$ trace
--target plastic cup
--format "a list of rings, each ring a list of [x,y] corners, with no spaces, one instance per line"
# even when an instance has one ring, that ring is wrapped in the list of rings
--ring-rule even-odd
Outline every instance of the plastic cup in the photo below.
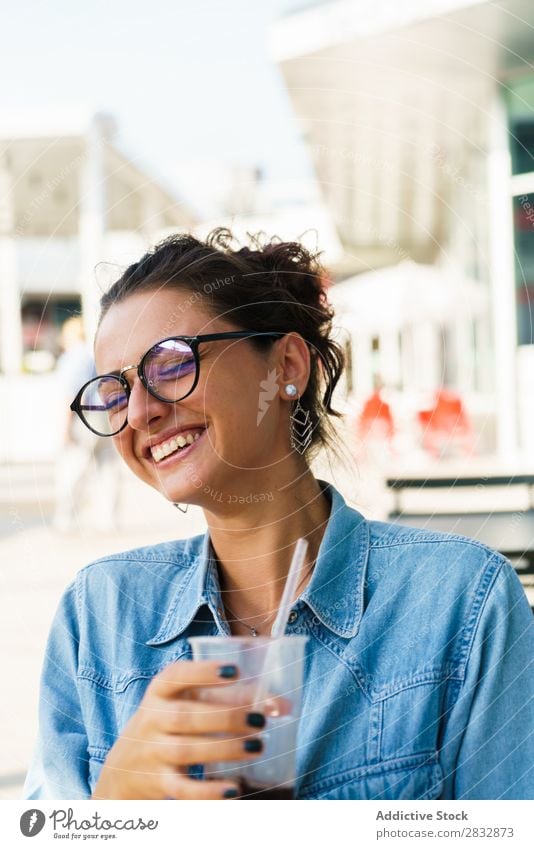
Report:
[[[265,712],[267,725],[255,735],[261,737],[264,745],[262,753],[252,761],[221,762],[204,765],[204,777],[237,780],[242,787],[242,799],[292,799],[296,773],[296,735],[301,712],[304,651],[308,638],[304,636],[286,636],[274,639],[265,637],[190,637],[194,660],[215,660],[223,664],[236,664],[240,673],[235,683],[216,688],[202,688],[202,697],[208,701],[240,706],[254,712]],[[273,705],[281,708],[279,714],[272,710]]]

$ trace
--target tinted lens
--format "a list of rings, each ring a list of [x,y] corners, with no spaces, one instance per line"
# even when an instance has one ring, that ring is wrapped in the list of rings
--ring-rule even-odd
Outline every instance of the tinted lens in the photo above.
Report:
[[[91,381],[85,389],[80,400],[80,411],[87,425],[96,432],[102,435],[110,435],[119,431],[127,420],[128,396],[120,380],[111,376],[103,376]]]
[[[144,359],[144,375],[150,390],[156,393],[159,397],[169,401],[176,401],[186,396],[194,384],[196,372],[196,364],[193,350],[184,342],[177,339],[170,339],[159,343],[150,350]]]

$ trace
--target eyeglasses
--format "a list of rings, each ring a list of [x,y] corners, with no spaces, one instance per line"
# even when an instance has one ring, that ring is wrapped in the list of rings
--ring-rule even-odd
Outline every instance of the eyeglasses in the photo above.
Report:
[[[194,336],[178,336],[166,338],[154,344],[143,356],[138,365],[129,365],[116,372],[94,377],[81,388],[70,406],[71,410],[76,413],[87,428],[99,436],[114,436],[126,427],[128,407],[131,390],[124,373],[135,368],[141,382],[150,395],[161,401],[172,403],[182,400],[192,393],[198,383],[200,364],[198,349],[201,343],[230,339],[252,338],[257,336],[280,338],[285,334],[279,332],[234,331]]]

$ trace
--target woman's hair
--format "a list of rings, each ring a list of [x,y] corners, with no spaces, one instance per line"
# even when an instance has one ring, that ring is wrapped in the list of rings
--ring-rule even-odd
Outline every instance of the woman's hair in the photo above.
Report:
[[[306,454],[308,462],[320,446],[337,449],[337,434],[328,416],[342,416],[331,405],[332,394],[344,368],[344,349],[331,338],[333,310],[325,294],[327,275],[318,258],[298,242],[284,242],[274,238],[264,244],[258,236],[250,238],[251,247],[231,248],[235,238],[227,228],[217,228],[203,241],[190,234],[178,234],[165,239],[128,268],[102,297],[100,321],[112,305],[137,292],[173,288],[190,293],[189,304],[201,302],[211,314],[221,316],[244,330],[296,332],[307,342],[311,357],[311,371],[306,389],[300,399],[302,406],[309,411],[312,424],[312,441]],[[274,341],[268,337],[252,337],[250,341],[258,350],[266,350]]]

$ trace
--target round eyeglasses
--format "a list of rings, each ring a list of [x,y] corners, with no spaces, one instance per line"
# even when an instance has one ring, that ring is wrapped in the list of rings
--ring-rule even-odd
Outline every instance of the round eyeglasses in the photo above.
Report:
[[[119,371],[94,377],[80,389],[70,407],[79,417],[86,427],[98,436],[115,436],[127,425],[128,404],[131,390],[124,373],[136,368],[141,383],[151,395],[161,401],[172,403],[182,400],[192,393],[198,382],[200,365],[198,347],[203,342],[255,337],[259,336],[281,338],[284,334],[280,332],[244,331],[232,331],[194,336],[177,336],[164,339],[153,345],[143,356],[138,365],[128,365]]]

